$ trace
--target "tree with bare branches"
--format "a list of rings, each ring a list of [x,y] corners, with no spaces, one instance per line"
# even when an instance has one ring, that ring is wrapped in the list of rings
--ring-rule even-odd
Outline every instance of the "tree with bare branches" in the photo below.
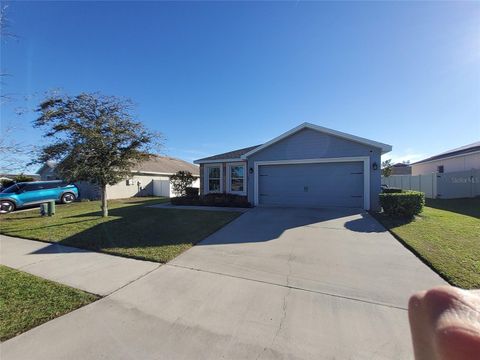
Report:
[[[30,151],[30,147],[23,144],[18,141],[13,134],[16,127],[10,122],[5,119],[2,119],[0,131],[0,170],[7,173],[14,172],[20,172],[25,170],[26,165],[21,163],[18,159]],[[2,46],[8,38],[17,38],[14,34],[9,31],[9,22],[7,14],[8,5],[1,5],[0,10],[0,38]],[[3,105],[13,99],[4,92],[4,79],[7,75],[4,71],[4,69],[0,69],[0,104]]]

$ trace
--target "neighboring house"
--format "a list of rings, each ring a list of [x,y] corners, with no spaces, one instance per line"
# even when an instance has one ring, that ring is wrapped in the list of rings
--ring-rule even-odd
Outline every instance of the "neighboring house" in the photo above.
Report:
[[[25,176],[33,178],[35,181],[40,180],[40,176],[37,174],[24,174],[22,173],[18,174],[0,173],[0,180],[7,180],[14,181],[12,180],[19,176]]]
[[[46,161],[42,166],[36,173],[39,177],[40,175],[40,180],[44,181],[53,180],[60,180],[55,172],[56,164],[57,166],[56,162],[52,161]]]
[[[410,164],[402,163],[397,163],[391,166],[393,167],[391,168],[392,172],[391,175],[411,175],[412,170]]]
[[[411,164],[412,171],[412,175],[419,175],[435,173],[447,173],[461,171],[466,171],[474,169],[480,169],[480,142],[476,142],[471,144],[444,152],[440,154],[433,156],[415,163]]]
[[[228,193],[246,196],[253,205],[293,206],[308,207],[348,207],[379,210],[378,194],[381,188],[381,155],[390,151],[392,146],[308,123],[304,123],[264,144],[250,147],[196,160],[195,163],[200,165],[200,194],[219,193]]]
[[[190,171],[197,179],[192,186],[199,187],[199,167],[195,165],[179,159],[168,157],[155,156],[151,159],[141,163],[131,172],[131,176],[123,181],[111,186],[107,186],[107,195],[108,199],[115,199],[132,197],[137,196],[164,196],[171,197],[175,196],[170,185],[170,177],[179,171]],[[100,190],[97,185],[84,182],[76,183],[79,189],[81,198],[90,199],[98,199],[100,196]],[[53,178],[57,176],[54,170],[49,170],[50,166],[46,164],[38,171]]]

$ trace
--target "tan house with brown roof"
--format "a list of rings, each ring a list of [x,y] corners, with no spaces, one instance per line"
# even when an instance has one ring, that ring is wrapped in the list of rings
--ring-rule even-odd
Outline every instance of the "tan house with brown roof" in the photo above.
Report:
[[[419,175],[435,173],[446,173],[462,171],[468,171],[474,169],[480,169],[480,141],[450,150],[417,162],[411,164],[412,171],[412,175]]]
[[[188,171],[198,179],[191,186],[199,188],[199,167],[193,164],[180,159],[164,156],[156,156],[139,164],[132,172],[130,177],[116,184],[107,187],[107,195],[108,199],[114,199],[127,198],[137,196],[164,196],[171,197],[175,196],[170,185],[170,177],[179,171]],[[84,182],[76,184],[80,192],[80,198],[89,199],[97,199],[101,196],[97,185]],[[43,166],[38,173],[42,178],[42,180],[49,180],[56,177],[51,166]],[[45,176],[50,177],[44,179],[42,175],[45,170]]]

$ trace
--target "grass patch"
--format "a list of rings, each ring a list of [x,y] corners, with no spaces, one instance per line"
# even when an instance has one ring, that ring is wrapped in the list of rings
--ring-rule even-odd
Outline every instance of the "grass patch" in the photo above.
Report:
[[[375,214],[376,218],[390,231],[450,283],[456,286],[469,289],[480,287],[480,199],[473,199],[433,200],[427,199],[426,205],[423,212],[412,221],[390,218],[381,214]]]
[[[145,206],[168,201],[164,198],[133,198],[109,201],[109,218],[102,218],[99,201],[83,202],[78,202],[66,205],[58,206],[56,215],[51,217],[40,217],[37,210],[8,214],[0,217],[0,232],[6,235],[51,242],[123,256],[164,263],[172,259],[209,235],[239,216],[240,212],[219,212],[192,210],[149,208]]]
[[[0,266],[0,311],[1,315],[0,322],[0,340],[4,341],[43,323],[88,304],[98,299],[97,296],[25,273],[4,266]]]

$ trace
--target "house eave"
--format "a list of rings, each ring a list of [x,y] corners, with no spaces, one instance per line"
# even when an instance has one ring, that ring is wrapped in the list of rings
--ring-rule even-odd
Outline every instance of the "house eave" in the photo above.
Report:
[[[478,151],[466,152],[461,154],[453,155],[448,156],[448,153],[446,156],[432,159],[427,159],[423,160],[410,164],[410,166],[419,165],[434,162],[440,161],[448,159],[471,155],[476,154],[480,154],[480,150],[476,150]]]
[[[206,159],[202,160],[195,160],[194,163],[199,165],[201,164],[220,163],[229,162],[227,163],[234,162],[238,162],[245,161],[245,159],[239,158],[230,158],[228,159],[220,159],[210,160]]]
[[[175,173],[159,172],[150,171],[136,170],[132,170],[131,173],[136,175],[141,174],[147,174],[165,176],[171,176],[175,175]],[[197,177],[198,177],[201,175],[193,174],[192,175],[192,176]]]

